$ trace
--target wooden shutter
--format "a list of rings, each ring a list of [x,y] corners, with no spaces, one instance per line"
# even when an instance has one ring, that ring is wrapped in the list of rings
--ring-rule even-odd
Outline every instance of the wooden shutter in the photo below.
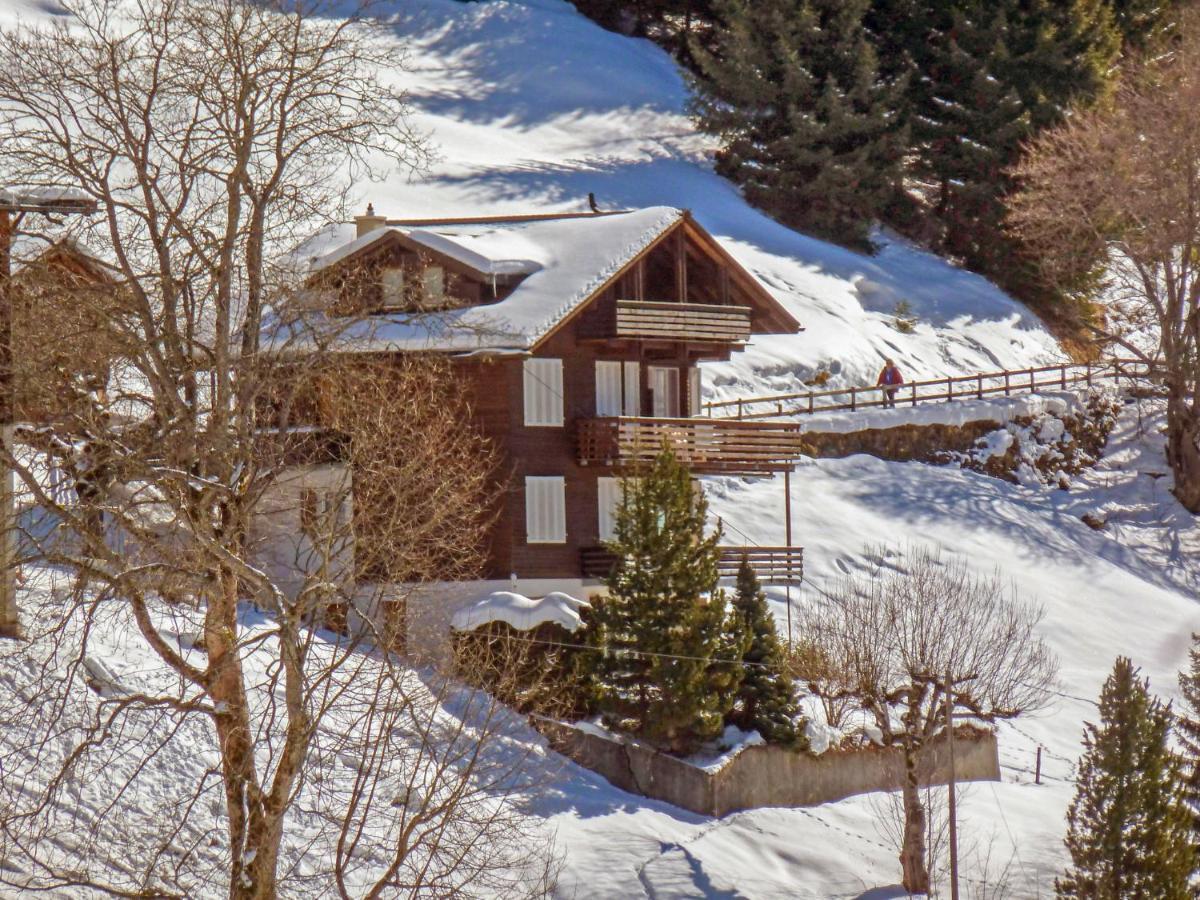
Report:
[[[564,421],[563,402],[563,375],[561,359],[525,359],[524,364],[524,425],[529,426],[561,427]]]
[[[525,480],[526,520],[526,543],[564,543],[566,539],[565,508],[565,479],[561,476],[527,476]]]
[[[622,415],[622,363],[609,361],[597,361],[595,365],[596,387],[596,415],[600,417],[614,417]]]
[[[624,362],[624,415],[634,417],[642,415],[641,404],[640,363],[636,362]]]

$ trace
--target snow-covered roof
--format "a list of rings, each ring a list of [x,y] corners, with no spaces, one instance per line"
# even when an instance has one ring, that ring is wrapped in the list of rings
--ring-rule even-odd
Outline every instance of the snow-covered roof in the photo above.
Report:
[[[437,349],[462,352],[483,349],[528,349],[685,215],[681,209],[659,206],[612,214],[435,223],[426,225],[389,225],[349,240],[348,233],[327,235],[322,239],[325,252],[311,260],[316,273],[396,234],[458,261],[485,277],[525,276],[506,298],[498,302],[438,313],[422,321],[410,315],[378,315],[340,329],[335,346],[361,351]],[[276,338],[290,343],[303,338],[294,324]],[[337,325],[307,315],[303,326],[318,329]]]
[[[516,593],[501,591],[492,594],[475,604],[459,610],[453,616],[451,624],[454,629],[460,631],[470,631],[496,621],[504,622],[519,631],[529,631],[543,624],[552,623],[559,625],[572,633],[583,625],[579,609],[591,606],[586,602],[560,592],[553,592],[540,599],[532,599]]]

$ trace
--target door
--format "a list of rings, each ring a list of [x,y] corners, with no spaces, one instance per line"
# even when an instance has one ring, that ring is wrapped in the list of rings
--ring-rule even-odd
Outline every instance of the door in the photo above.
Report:
[[[675,418],[680,416],[679,377],[679,369],[674,367],[649,366],[648,370],[652,399],[652,416],[657,417]]]

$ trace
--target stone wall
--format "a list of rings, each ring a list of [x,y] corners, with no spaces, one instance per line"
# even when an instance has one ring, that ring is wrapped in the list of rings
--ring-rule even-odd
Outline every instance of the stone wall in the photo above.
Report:
[[[999,421],[981,420],[957,425],[935,424],[909,424],[883,429],[869,429],[845,433],[823,432],[804,432],[802,439],[807,455],[819,458],[840,458],[856,454],[869,454],[882,459],[898,461],[927,461],[936,454],[950,452],[964,453],[974,447],[979,439],[1001,427]]]
[[[697,813],[720,817],[739,810],[761,807],[811,806],[873,791],[899,789],[903,776],[903,762],[900,749],[871,746],[849,750],[831,750],[818,756],[769,745],[749,746],[718,771],[710,772],[634,741],[609,738],[559,723],[544,721],[537,723],[554,748],[584,767],[596,772],[623,790],[665,802]],[[1000,781],[997,741],[993,733],[961,728],[955,741],[955,773],[958,781]],[[943,740],[930,746],[921,765],[923,785],[946,784],[949,774],[947,749]]]

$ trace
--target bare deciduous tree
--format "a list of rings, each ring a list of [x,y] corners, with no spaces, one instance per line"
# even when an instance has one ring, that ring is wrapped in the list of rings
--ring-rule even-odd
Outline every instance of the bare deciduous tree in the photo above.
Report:
[[[470,428],[444,363],[424,358],[368,364],[327,351],[331,330],[271,327],[312,300],[286,253],[321,226],[344,217],[348,177],[379,165],[420,167],[427,147],[410,125],[407,100],[385,82],[404,65],[366,19],[337,6],[216,0],[68,0],[55,25],[0,33],[0,182],[32,188],[71,184],[101,206],[82,237],[110,257],[113,286],[46,281],[25,322],[32,346],[54,347],[55,309],[74,310],[71,327],[93,329],[96,356],[87,366],[28,364],[30,407],[39,410],[12,459],[27,504],[21,521],[27,558],[41,560],[22,610],[29,643],[3,646],[5,671],[20,674],[0,690],[7,745],[0,766],[0,879],[26,889],[87,887],[116,895],[270,897],[277,895],[536,894],[547,888],[544,846],[520,828],[506,794],[518,784],[523,744],[498,739],[513,722],[493,700],[430,670],[415,672],[378,648],[403,634],[405,590],[361,578],[363,565],[416,586],[473,572],[491,481],[488,450]],[[51,489],[47,468],[67,472],[72,491]],[[108,372],[106,385],[85,368]]]
[[[900,858],[905,889],[918,894],[930,890],[925,845],[927,821],[920,794],[922,756],[931,742],[944,737],[947,692],[956,721],[985,723],[1014,718],[1041,706],[1057,669],[1053,657],[1036,633],[1042,611],[1009,595],[996,577],[976,577],[960,558],[944,558],[938,551],[917,548],[899,556],[880,549],[867,554],[875,560],[874,569],[862,577],[849,577],[806,611],[800,629],[831,660],[824,677],[808,684],[815,695],[850,699],[872,718],[884,745],[902,748],[906,770],[903,787],[904,831]]]
[[[1011,202],[1011,227],[1038,253],[1046,276],[1069,285],[1099,253],[1109,261],[1102,280],[1118,311],[1100,333],[1143,361],[1161,363],[1167,394],[1168,456],[1174,475],[1176,496],[1191,512],[1200,512],[1200,202],[1200,141],[1200,12],[1182,10],[1178,32],[1169,47],[1144,60],[1128,63],[1112,103],[1092,110],[1077,111],[1062,124],[1033,140],[1015,173],[1023,186]],[[1152,347],[1135,338],[1130,319],[1158,333]]]

